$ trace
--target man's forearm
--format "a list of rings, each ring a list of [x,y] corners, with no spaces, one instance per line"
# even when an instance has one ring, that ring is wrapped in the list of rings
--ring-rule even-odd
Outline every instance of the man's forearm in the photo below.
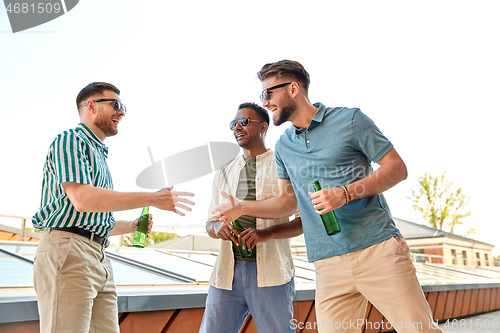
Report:
[[[294,220],[264,229],[270,234],[270,239],[286,239],[295,237],[301,235],[303,232],[302,226],[301,217],[296,217]]]
[[[254,217],[266,219],[274,219],[279,218],[288,217],[292,215],[296,212],[297,208],[297,201],[295,196],[284,196],[282,197],[275,197],[267,199],[261,200],[257,200],[241,201],[241,208],[242,215],[252,216]]]
[[[171,188],[167,188],[151,193],[142,192],[138,193],[133,193],[117,192],[112,190],[95,187],[87,184],[80,184],[72,182],[65,182],[62,185],[69,199],[78,212],[111,212],[138,208],[147,206],[151,206],[168,211],[172,211],[184,217],[184,213],[178,210],[178,208],[190,211],[190,206],[195,204],[184,196],[194,196],[194,193],[186,192],[171,191]]]
[[[112,190],[95,187],[88,185],[79,185],[87,187],[85,189],[73,191],[71,195],[68,194],[72,203],[79,212],[111,212],[139,208],[147,206],[152,206],[154,202],[153,197],[153,193],[131,193],[117,192]]]
[[[133,232],[134,232],[135,228],[135,225],[130,221],[117,220],[116,222],[115,220],[115,225],[112,230],[111,229],[110,236],[112,236],[126,234]]]
[[[391,151],[384,156],[383,164],[375,171],[368,176],[360,180],[347,185],[346,186],[352,200],[359,199],[380,194],[394,186],[403,180],[407,178],[407,170],[405,164],[393,148]]]

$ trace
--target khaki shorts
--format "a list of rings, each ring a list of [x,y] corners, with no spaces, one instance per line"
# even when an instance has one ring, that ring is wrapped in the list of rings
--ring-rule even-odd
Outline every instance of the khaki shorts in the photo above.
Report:
[[[37,249],[34,265],[34,284],[38,300],[38,307],[40,318],[40,329],[41,333],[70,332],[119,332],[118,319],[117,296],[113,278],[112,268],[109,260],[104,254],[104,248],[99,244],[79,235],[63,231],[47,229],[43,233]]]
[[[320,260],[314,262],[317,276],[316,281],[316,313],[319,332],[360,332],[365,322],[365,315],[368,300],[390,321],[393,328],[398,332],[441,332],[433,322],[432,312],[426,300],[416,276],[416,271],[409,255],[409,249],[403,236],[397,236],[361,250]]]

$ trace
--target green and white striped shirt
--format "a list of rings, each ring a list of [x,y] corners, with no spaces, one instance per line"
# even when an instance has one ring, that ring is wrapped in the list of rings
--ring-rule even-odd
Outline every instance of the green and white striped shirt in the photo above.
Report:
[[[41,205],[39,210],[33,217],[32,223],[36,229],[41,230],[51,227],[78,227],[93,232],[102,237],[108,237],[115,223],[111,212],[78,212],[70,201],[61,184],[65,182],[73,182],[81,184],[88,184],[99,188],[113,189],[112,179],[106,161],[108,149],[88,127],[81,123],[76,128],[62,133],[55,138],[49,149],[44,167],[44,173],[42,186]]]

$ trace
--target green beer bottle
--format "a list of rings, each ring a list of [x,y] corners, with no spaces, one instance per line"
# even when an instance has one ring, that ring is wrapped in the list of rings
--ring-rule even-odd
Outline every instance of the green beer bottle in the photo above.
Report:
[[[136,247],[143,248],[145,247],[146,241],[149,225],[149,206],[143,208],[142,213],[139,219],[134,233],[133,238],[132,246]]]
[[[243,243],[241,240],[238,246],[238,249],[240,253],[241,257],[246,258],[250,257],[252,253],[252,250],[244,249],[243,248]],[[238,220],[239,219],[237,219],[232,222],[232,223],[238,232],[239,233],[243,232],[245,230],[241,225]],[[238,236],[233,233],[233,234],[236,238]]]
[[[340,232],[341,230],[339,223],[337,219],[334,211],[333,210],[325,214],[321,215],[320,215],[326,230],[327,234],[330,236],[334,235]],[[315,191],[320,191],[321,189],[321,185],[320,187],[319,181],[315,181],[313,184]]]

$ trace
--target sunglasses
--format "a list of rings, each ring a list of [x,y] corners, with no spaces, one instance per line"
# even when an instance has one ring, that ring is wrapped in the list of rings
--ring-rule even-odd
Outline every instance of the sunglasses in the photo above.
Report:
[[[260,98],[262,102],[268,101],[270,100],[270,96],[269,91],[280,88],[284,87],[294,82],[287,82],[289,83],[285,83],[274,86],[266,89],[261,93]]]
[[[92,101],[98,103],[98,102],[113,101],[113,109],[118,112],[118,111],[123,110],[124,114],[126,114],[126,108],[119,100],[115,99],[99,99],[101,100]],[[86,106],[87,106],[88,101],[83,105]]]
[[[249,126],[250,122],[258,122],[262,123],[265,121],[253,120],[248,117],[242,117],[240,118],[236,120],[232,120],[230,123],[230,129],[233,131],[235,127],[236,127],[238,123],[243,127]]]

